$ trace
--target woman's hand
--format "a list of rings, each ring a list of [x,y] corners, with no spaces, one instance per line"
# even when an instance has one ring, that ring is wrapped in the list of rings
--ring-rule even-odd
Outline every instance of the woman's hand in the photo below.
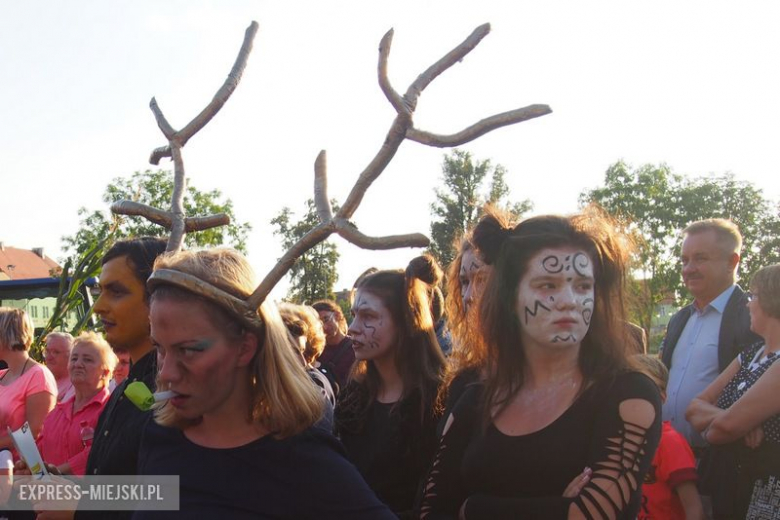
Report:
[[[578,496],[584,486],[589,482],[592,475],[592,468],[586,467],[581,474],[577,475],[568,485],[564,491],[562,496],[565,498],[574,498]]]
[[[764,438],[764,434],[762,426],[758,426],[752,430],[747,433],[744,438],[744,442],[746,446],[752,449],[758,448],[762,443]]]
[[[13,474],[16,476],[21,476],[23,475],[30,476],[31,472],[28,467],[25,461],[21,459],[14,464]]]

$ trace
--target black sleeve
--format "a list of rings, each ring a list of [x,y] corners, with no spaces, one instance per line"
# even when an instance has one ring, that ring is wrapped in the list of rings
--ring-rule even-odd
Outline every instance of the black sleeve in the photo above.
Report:
[[[628,373],[618,377],[605,396],[605,400],[594,420],[594,431],[588,464],[593,471],[590,481],[576,498],[568,499],[563,497],[525,498],[501,498],[483,495],[474,495],[468,498],[465,513],[467,520],[488,519],[496,520],[521,518],[525,520],[564,519],[577,508],[583,517],[601,520],[621,518],[629,508],[636,507],[644,476],[648,469],[660,440],[661,426],[661,402],[658,390],[650,379],[638,373]]]
[[[473,433],[480,423],[479,402],[481,387],[476,385],[467,389],[445,421],[444,431],[439,441],[438,447],[422,491],[422,499],[419,518],[427,520],[457,519],[460,508],[467,495],[461,479],[461,461]]]

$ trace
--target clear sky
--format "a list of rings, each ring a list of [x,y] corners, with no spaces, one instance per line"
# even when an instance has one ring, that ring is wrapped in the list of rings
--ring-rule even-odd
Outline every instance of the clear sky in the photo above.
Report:
[[[775,2],[601,1],[360,1],[120,0],[40,1],[0,3],[0,240],[14,247],[44,247],[50,256],[61,257],[60,237],[77,231],[79,207],[102,208],[101,195],[109,180],[148,168],[149,151],[165,142],[147,105],[153,95],[174,127],[181,128],[210,100],[230,69],[251,20],[260,26],[242,83],[218,116],[183,148],[186,171],[192,185],[203,190],[218,188],[234,201],[237,218],[255,226],[248,244],[251,262],[262,276],[282,253],[268,222],[286,205],[299,212],[312,193],[313,163],[320,149],[328,151],[330,196],[343,201],[361,170],[378,151],[395,114],[376,83],[377,44],[388,29],[396,29],[389,65],[391,83],[402,93],[416,76],[486,21],[493,30],[473,52],[429,86],[419,101],[415,126],[438,133],[452,133],[484,117],[537,102],[551,105],[552,115],[493,132],[462,148],[506,166],[512,197],[532,199],[536,213],[574,212],[580,191],[600,185],[605,169],[620,158],[633,165],[665,162],[678,173],[693,176],[733,172],[738,179],[753,182],[772,200],[780,198],[778,123],[780,119],[780,32],[776,28],[780,7]],[[430,209],[444,151],[405,141],[393,162],[369,191],[353,220],[364,232],[374,235],[429,231]],[[403,267],[417,251],[364,252],[336,237],[341,253],[339,288],[346,287],[368,266]]]

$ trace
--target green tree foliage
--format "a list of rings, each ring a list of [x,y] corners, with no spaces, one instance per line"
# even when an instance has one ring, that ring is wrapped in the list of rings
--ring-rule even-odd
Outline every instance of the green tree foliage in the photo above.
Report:
[[[92,308],[94,304],[90,299],[86,285],[89,279],[97,276],[100,271],[102,258],[107,251],[109,246],[115,239],[116,229],[114,228],[102,239],[96,243],[75,262],[73,258],[67,259],[59,275],[59,282],[58,293],[52,314],[44,328],[40,331],[31,348],[31,355],[42,362],[46,336],[51,332],[68,328],[68,319],[71,314],[76,317],[76,322],[67,330],[72,336],[77,336],[84,330],[91,327]]]
[[[445,188],[435,190],[436,201],[430,206],[432,214],[430,251],[444,267],[454,259],[454,242],[478,221],[484,204],[492,204],[510,212],[519,217],[532,209],[532,204],[528,199],[515,203],[506,202],[510,191],[505,181],[506,169],[500,165],[493,166],[489,160],[474,160],[469,152],[456,149],[449,155],[445,154],[442,166],[442,178]],[[489,184],[484,185],[489,177]]]
[[[191,186],[187,186],[184,199],[184,207],[187,216],[202,216],[218,213],[226,213],[231,219],[230,225],[188,234],[185,239],[185,247],[204,247],[222,245],[229,245],[245,253],[247,236],[252,227],[249,223],[236,223],[232,200],[223,199],[220,190],[202,192]],[[116,239],[141,236],[167,236],[167,230],[140,217],[118,217],[107,211],[91,211],[84,207],[78,209],[81,219],[79,229],[74,235],[62,237],[63,247],[67,253],[78,257],[82,256],[107,235],[112,228],[116,228]],[[166,210],[170,208],[173,189],[173,173],[164,170],[136,172],[129,178],[117,177],[107,186],[102,199],[109,206],[116,201],[124,199],[135,201]]]
[[[748,280],[757,269],[780,260],[779,238],[777,233],[780,229],[780,212],[763,196],[762,191],[748,182],[736,180],[732,174],[692,178],[674,174],[667,165],[646,165],[633,169],[620,160],[607,169],[602,187],[583,192],[580,197],[580,205],[596,202],[618,219],[637,244],[633,265],[637,275],[632,288],[635,306],[633,319],[649,330],[654,310],[658,302],[670,296],[679,303],[688,296],[681,279],[680,251],[682,230],[693,221],[710,218],[728,218],[739,226],[744,238],[740,276],[741,280]]]
[[[309,304],[320,299],[334,299],[334,288],[337,278],[337,264],[339,257],[336,244],[326,240],[306,252],[297,259],[290,271],[291,282],[287,297],[292,302],[302,304]],[[280,236],[285,250],[290,248],[306,234],[320,223],[313,199],[308,199],[306,203],[307,212],[300,221],[293,222],[294,215],[289,207],[284,207],[280,213],[270,221],[275,228],[274,234]],[[335,200],[331,202],[334,213],[338,211],[338,205]]]

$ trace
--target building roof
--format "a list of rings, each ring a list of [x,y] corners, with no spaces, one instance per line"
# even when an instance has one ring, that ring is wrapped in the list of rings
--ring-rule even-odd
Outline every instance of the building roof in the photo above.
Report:
[[[42,248],[35,248],[31,250],[22,249],[6,246],[0,242],[0,280],[15,280],[41,278],[46,278],[51,277],[52,270],[57,272],[61,270],[60,266],[53,260],[45,255]]]

